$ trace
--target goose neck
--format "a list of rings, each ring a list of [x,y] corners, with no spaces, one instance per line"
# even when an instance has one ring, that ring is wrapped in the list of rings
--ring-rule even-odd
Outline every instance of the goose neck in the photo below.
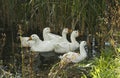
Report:
[[[43,32],[43,37],[44,39],[47,35],[47,33]]]
[[[83,55],[81,54],[86,53],[84,46],[80,45],[80,54]]]
[[[80,61],[84,60],[87,56],[87,54],[85,50],[84,46],[80,46],[80,54],[78,58],[79,60]]]
[[[73,36],[71,36],[71,41],[72,43],[77,42],[75,37]]]
[[[65,38],[66,38],[66,34],[64,33],[62,33],[62,37]]]

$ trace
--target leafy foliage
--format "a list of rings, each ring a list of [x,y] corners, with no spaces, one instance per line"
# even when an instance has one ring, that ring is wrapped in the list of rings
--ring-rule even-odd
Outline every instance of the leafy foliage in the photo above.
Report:
[[[94,64],[90,73],[91,73],[92,78],[109,78],[107,77],[112,78],[120,78],[117,76],[119,76],[118,72],[117,74],[116,71],[117,73],[116,68],[117,70],[120,64],[119,60],[120,62],[120,58],[116,57],[115,55],[115,51],[111,48],[107,48],[103,50],[101,55],[100,58],[96,58],[94,62]]]

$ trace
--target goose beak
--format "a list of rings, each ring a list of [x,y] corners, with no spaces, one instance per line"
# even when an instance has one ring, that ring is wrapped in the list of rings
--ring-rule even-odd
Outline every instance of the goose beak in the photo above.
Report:
[[[29,37],[28,41],[31,40],[33,39],[30,37]]]
[[[81,35],[79,31],[78,34],[79,38]]]
[[[52,32],[54,30],[51,26],[50,28],[50,32]]]
[[[52,31],[51,27],[50,29],[50,33]]]
[[[70,34],[73,30],[72,29],[68,29],[68,31]]]

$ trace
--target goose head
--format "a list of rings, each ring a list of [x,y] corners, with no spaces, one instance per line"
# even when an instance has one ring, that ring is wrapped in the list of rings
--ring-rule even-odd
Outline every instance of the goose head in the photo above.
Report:
[[[32,34],[29,39],[30,40],[38,40],[39,38],[37,34]]]
[[[68,28],[64,28],[62,33],[67,34],[68,34],[69,30]]]
[[[83,41],[79,44],[82,46],[86,46],[87,44],[87,42],[85,41]]]
[[[72,32],[72,30],[67,28],[64,28],[62,32],[62,33],[67,34],[70,32]]]
[[[51,32],[50,27],[47,27],[43,29],[43,33],[50,33]]]
[[[65,35],[69,33],[69,29],[68,28],[64,28],[62,32],[62,36],[67,36]]]
[[[72,32],[71,35],[73,37],[78,37],[79,36],[79,32],[80,31],[76,30]]]

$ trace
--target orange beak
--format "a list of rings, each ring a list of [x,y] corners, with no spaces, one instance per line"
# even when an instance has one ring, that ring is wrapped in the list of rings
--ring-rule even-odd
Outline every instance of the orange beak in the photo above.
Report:
[[[70,34],[73,30],[72,29],[68,29],[68,31]]]
[[[81,35],[79,31],[78,35],[80,36]]]
[[[50,26],[50,32],[54,31],[53,30],[52,26],[51,28]]]
[[[50,32],[52,32],[54,30],[50,28]]]
[[[33,39],[30,37],[29,37],[28,41],[31,40]]]

